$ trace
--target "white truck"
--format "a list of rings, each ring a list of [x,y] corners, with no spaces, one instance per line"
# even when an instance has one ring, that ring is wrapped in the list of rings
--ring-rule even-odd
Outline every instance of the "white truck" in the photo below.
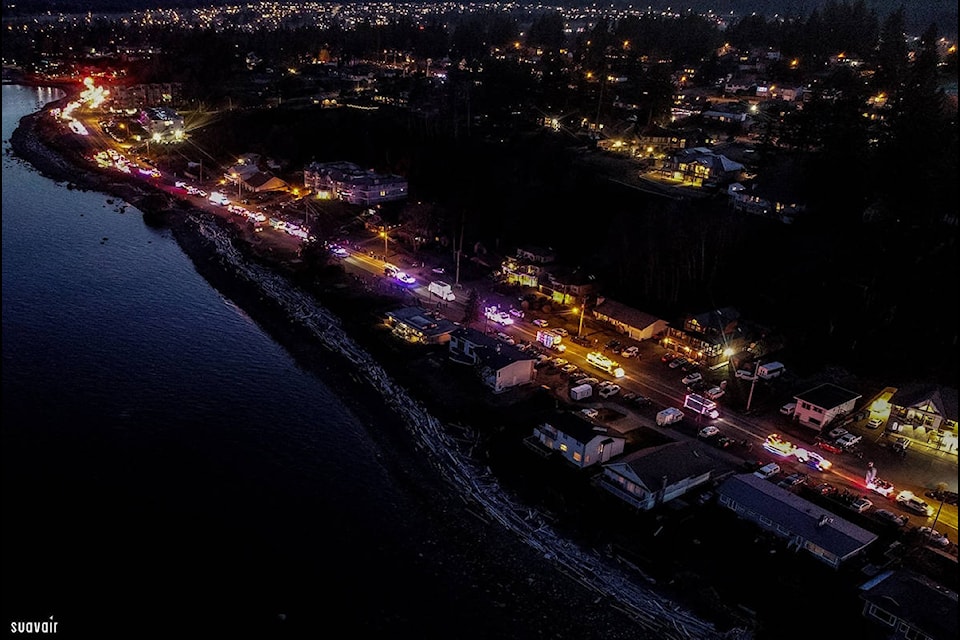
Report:
[[[769,380],[780,376],[785,370],[785,368],[783,364],[779,362],[769,362],[771,363],[761,364],[757,369],[757,376],[762,379]]]
[[[624,377],[625,373],[622,367],[616,362],[599,352],[589,352],[586,357],[587,362],[595,367],[613,375],[614,377],[619,378]]]
[[[429,293],[437,296],[444,301],[455,301],[455,294],[453,293],[451,285],[442,281],[432,281],[428,288]]]
[[[660,426],[669,425],[678,422],[683,419],[684,414],[679,408],[669,407],[657,413],[656,418],[656,424]]]
[[[545,347],[562,353],[566,350],[566,346],[562,344],[562,338],[558,333],[548,330],[538,330],[536,336],[536,340]]]
[[[715,419],[719,417],[719,413],[716,402],[695,393],[689,393],[685,398],[684,407],[711,419]]]
[[[575,401],[582,400],[588,398],[592,395],[593,389],[590,384],[582,384],[572,387],[569,392],[571,399]]]

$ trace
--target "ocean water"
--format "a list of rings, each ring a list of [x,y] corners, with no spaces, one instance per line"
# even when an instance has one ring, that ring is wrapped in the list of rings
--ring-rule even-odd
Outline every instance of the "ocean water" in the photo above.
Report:
[[[2,577],[4,622],[56,620],[58,637],[327,637],[346,626],[353,633],[391,638],[644,637],[587,591],[563,582],[548,562],[529,564],[537,554],[502,531],[465,513],[457,497],[448,503],[442,482],[410,461],[414,450],[400,438],[404,429],[370,397],[358,405],[306,371],[255,323],[202,279],[167,231],[148,227],[137,210],[100,193],[80,191],[45,178],[10,153],[9,138],[19,119],[59,95],[51,90],[5,85],[3,89],[3,268]]]

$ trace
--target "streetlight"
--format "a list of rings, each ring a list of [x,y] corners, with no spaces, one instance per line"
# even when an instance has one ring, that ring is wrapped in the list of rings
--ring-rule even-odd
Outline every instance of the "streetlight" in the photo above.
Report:
[[[582,333],[583,322],[584,318],[585,304],[580,306],[579,313],[579,323],[577,337],[580,338]],[[575,307],[574,311],[576,312],[577,310]]]
[[[237,185],[237,201],[241,200],[241,182],[239,174],[235,172],[230,175],[235,181]]]
[[[384,230],[380,232],[381,237],[383,237],[384,243],[384,259],[386,258],[388,251],[388,236],[386,230]]]

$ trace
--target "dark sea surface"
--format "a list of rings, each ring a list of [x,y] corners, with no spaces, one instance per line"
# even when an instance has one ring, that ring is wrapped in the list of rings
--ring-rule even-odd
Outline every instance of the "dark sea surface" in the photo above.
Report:
[[[605,637],[641,637],[602,606],[588,616],[582,606],[596,597],[564,584],[545,561],[539,575],[511,563],[536,556],[522,544],[458,510],[448,516],[436,479],[407,469],[403,439],[381,434],[403,432],[371,399],[366,406],[348,402],[298,363],[251,320],[201,278],[168,231],[147,227],[138,210],[98,193],[75,190],[45,178],[10,153],[9,138],[19,119],[60,95],[56,91],[5,85],[3,89],[3,508],[2,573],[4,622],[56,619],[59,637],[327,637],[341,634],[405,638]]]

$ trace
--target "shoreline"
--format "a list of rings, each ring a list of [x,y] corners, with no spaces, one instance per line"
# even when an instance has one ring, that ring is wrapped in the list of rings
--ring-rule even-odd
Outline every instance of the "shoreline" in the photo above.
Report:
[[[478,429],[467,426],[462,434],[450,435],[454,407],[426,406],[407,392],[410,374],[396,357],[391,358],[370,339],[376,330],[364,327],[349,334],[342,328],[345,317],[365,318],[376,300],[329,286],[330,297],[320,301],[293,281],[297,274],[274,255],[266,255],[244,241],[239,228],[215,215],[172,202],[170,198],[132,197],[144,184],[72,164],[69,151],[44,137],[43,114],[51,104],[36,113],[24,117],[11,136],[12,152],[49,178],[75,188],[97,191],[120,198],[143,212],[146,224],[157,222],[170,229],[177,244],[208,283],[249,315],[269,336],[288,351],[300,366],[340,392],[345,393],[372,427],[387,411],[406,428],[391,434],[372,428],[370,434],[427,460],[435,473],[427,473],[422,460],[396,459],[397,469],[424,491],[436,490],[439,479],[450,494],[433,507],[435,519],[444,519],[452,509],[472,514],[485,523],[481,537],[506,536],[522,543],[524,571],[512,571],[515,584],[521,587],[525,575],[548,574],[537,583],[548,592],[590,607],[590,628],[603,629],[608,637],[617,638],[616,628],[634,638],[645,630],[665,639],[676,637],[676,624],[687,626],[703,638],[729,636],[685,612],[652,591],[636,587],[637,580],[615,570],[601,576],[611,568],[595,562],[582,549],[556,535],[539,515],[512,501],[489,471],[470,454],[464,454],[461,442],[479,437]],[[557,570],[584,587],[581,599],[555,582]],[[336,376],[330,357],[347,364],[352,376]],[[375,403],[359,393],[371,386],[377,391]],[[519,559],[512,545],[504,551],[514,563]],[[500,551],[498,542],[483,550],[485,556]],[[597,593],[612,599],[600,606]]]

